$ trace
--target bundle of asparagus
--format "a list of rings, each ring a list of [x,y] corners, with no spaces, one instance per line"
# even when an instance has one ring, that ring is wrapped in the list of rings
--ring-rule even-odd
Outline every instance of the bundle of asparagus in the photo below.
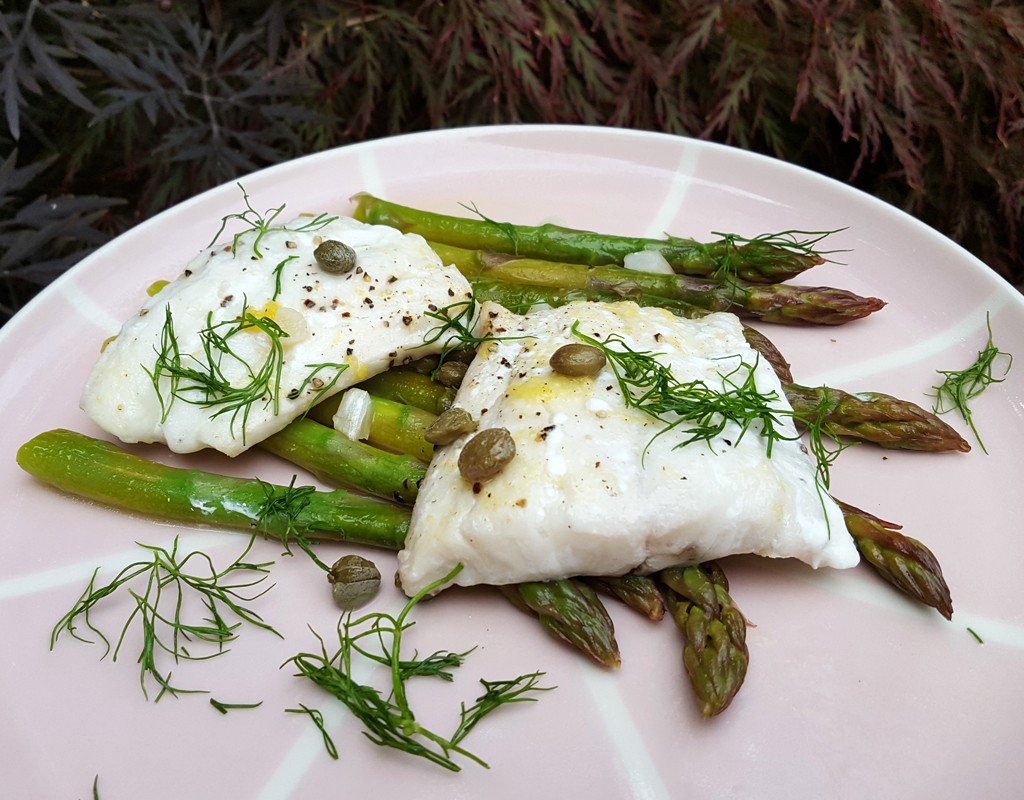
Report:
[[[285,541],[294,536],[352,541],[393,550],[401,548],[409,525],[409,514],[432,451],[422,432],[434,416],[450,405],[455,391],[414,366],[394,368],[360,384],[371,394],[375,411],[369,444],[352,441],[314,420],[329,421],[334,409],[326,404],[262,442],[260,447],[303,468],[336,490],[308,492],[299,508],[267,514],[267,497],[286,497],[289,487],[164,466],[130,454],[107,442],[62,430],[40,434],[20,448],[17,461],[26,471],[63,491],[133,512],[181,522],[256,531]],[[515,311],[583,299],[609,303],[627,299],[693,317],[724,309],[767,323],[836,325],[868,316],[885,303],[836,289],[797,287],[781,283],[824,261],[812,247],[821,237],[799,240],[792,234],[744,239],[731,235],[709,245],[681,239],[635,240],[545,226],[534,228],[438,215],[397,206],[365,194],[357,196],[356,218],[424,234],[439,254],[471,280],[477,300],[492,299]],[[545,629],[607,667],[620,662],[612,621],[595,590],[617,598],[654,621],[668,613],[683,636],[684,665],[705,717],[723,712],[741,686],[748,658],[744,619],[733,601],[720,563],[667,569],[656,575],[570,579],[505,587],[501,591],[518,607],[537,617]],[[775,367],[799,422],[836,441],[852,439],[891,448],[935,452],[971,449],[950,426],[915,404],[880,393],[851,394],[829,387],[808,388],[795,383],[784,358],[762,332],[748,327],[748,341]],[[846,524],[867,564],[904,593],[949,618],[953,607],[938,561],[925,545],[900,533],[898,527],[841,502]],[[642,273],[614,266],[637,249],[657,249],[677,272],[673,275]]]

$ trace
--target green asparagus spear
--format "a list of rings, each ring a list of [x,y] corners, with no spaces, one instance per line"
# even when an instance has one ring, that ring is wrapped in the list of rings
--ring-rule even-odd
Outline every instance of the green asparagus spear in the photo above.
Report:
[[[361,543],[398,551],[403,545],[411,513],[409,509],[338,490],[330,492],[303,492],[303,502],[287,514],[265,514],[270,497],[287,497],[292,487],[273,486],[267,483],[166,466],[132,454],[110,443],[64,429],[41,433],[20,447],[16,462],[30,474],[64,492],[123,510],[165,520],[254,531],[284,540],[298,533],[318,538]],[[610,666],[618,665],[618,652],[608,614],[593,591],[573,580],[549,585],[529,585],[520,593],[539,611],[545,628],[600,662]]]
[[[736,280],[725,283],[682,275],[669,275],[598,266],[594,267],[467,250],[431,241],[431,246],[446,263],[452,264],[468,279],[483,278],[572,290],[627,291],[655,295],[691,304],[709,311],[730,311],[738,315],[771,323],[799,325],[839,325],[865,317],[884,307],[885,303],[878,298],[865,298],[848,291],[826,287],[810,287],[785,284],[757,284]]]
[[[411,406],[436,414],[450,407],[456,391],[432,379],[429,375],[420,373],[406,367],[395,367],[385,373],[388,377],[386,381],[369,380],[358,385],[376,397]]]
[[[622,576],[589,577],[585,580],[596,588],[616,597],[632,609],[646,616],[653,621],[660,621],[665,615],[665,598],[652,576],[631,574]]]
[[[605,667],[617,668],[621,661],[612,621],[595,591],[579,579],[564,579],[559,581],[532,582],[500,587],[501,591],[517,608],[537,617],[543,626],[553,635],[580,650]]]
[[[285,496],[289,487],[274,486],[264,482],[166,466],[132,454],[108,442],[65,430],[52,430],[38,435],[20,447],[16,461],[25,471],[60,490],[110,506],[166,520],[247,530],[258,530],[265,535],[286,539],[298,530],[312,537],[361,543],[396,550],[402,546],[408,527],[410,510],[342,490],[304,493],[304,503],[294,508],[294,514],[267,514],[268,498]]]
[[[657,579],[667,587],[666,604],[669,612],[683,636],[683,663],[692,686],[700,702],[700,712],[705,718],[719,714],[729,706],[744,681],[749,661],[749,655],[745,639],[746,621],[728,593],[728,582],[722,569],[713,562],[696,566],[671,567],[660,572]]]
[[[358,384],[372,395],[426,410],[434,414],[440,414],[451,406],[456,393],[454,388],[446,387],[431,379],[430,375],[415,371],[410,367],[395,367]]]
[[[408,455],[389,453],[367,444],[351,440],[331,428],[309,419],[296,419],[281,431],[260,442],[261,448],[306,469],[325,483],[353,488],[402,503],[411,505],[417,496],[419,483],[425,475],[425,465],[417,458]]]
[[[845,437],[874,443],[887,448],[936,452],[969,450],[970,446],[955,430],[936,415],[915,404],[882,393],[868,392],[852,394],[828,387],[809,388],[794,383],[788,362],[763,332],[745,325],[744,334],[749,344],[772,365],[799,420],[820,421],[823,434],[832,438]],[[492,300],[521,313],[540,303],[554,307],[578,300],[609,302],[630,300],[642,305],[664,307],[678,316],[697,318],[709,312],[690,305],[638,292],[622,297],[610,292],[558,289],[482,279],[473,279],[474,293],[478,300]]]
[[[717,234],[723,239],[709,243],[674,237],[662,239],[614,236],[548,224],[534,227],[497,223],[481,216],[477,219],[448,216],[402,206],[363,193],[355,196],[357,202],[354,217],[370,223],[386,225],[421,235],[430,240],[467,249],[486,250],[523,256],[590,265],[621,265],[628,254],[644,250],[657,250],[678,273],[706,277],[730,274],[752,282],[775,283],[785,281],[825,261],[814,248],[826,234],[818,232],[790,231],[747,239],[733,234]]]
[[[844,514],[847,527],[865,561],[884,579],[911,597],[935,609],[947,619],[951,619],[953,610],[950,592],[938,561],[932,552],[920,542],[898,532],[900,526],[882,520],[850,505],[836,500]]]
[[[868,392],[852,394],[828,387],[810,388],[787,382],[784,386],[785,393],[797,415],[797,420],[821,419],[822,432],[834,438],[847,437],[869,442],[888,448],[940,452],[951,451],[968,452],[971,448],[969,443],[950,426],[935,415],[912,403],[882,393]]]
[[[368,443],[395,453],[403,453],[414,457],[425,463],[429,462],[433,454],[433,446],[423,438],[423,433],[436,418],[435,414],[418,407],[377,396],[371,394],[372,414]],[[339,394],[314,406],[309,413],[310,418],[327,426],[333,425],[333,418],[341,398]]]

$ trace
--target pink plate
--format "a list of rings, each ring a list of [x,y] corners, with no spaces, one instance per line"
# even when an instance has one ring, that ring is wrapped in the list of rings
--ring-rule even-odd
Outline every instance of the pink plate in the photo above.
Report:
[[[421,677],[410,688],[420,722],[444,732],[455,726],[459,704],[479,695],[478,678],[504,679],[541,669],[553,690],[534,703],[503,707],[464,742],[490,769],[466,760],[459,774],[369,743],[342,705],[282,664],[294,654],[319,647],[310,628],[330,638],[339,619],[321,572],[302,554],[288,559],[272,542],[258,541],[252,559],[273,560],[273,588],[255,607],[284,637],[248,628],[220,658],[176,665],[175,683],[209,692],[147,702],[139,686],[138,637],[131,633],[117,660],[101,660],[103,649],[64,637],[50,650],[49,634],[99,566],[101,581],[143,554],[134,542],[202,549],[223,565],[242,551],[246,537],[151,522],[61,496],[30,478],[14,462],[18,446],[41,430],[63,427],[100,435],[77,407],[79,390],[100,346],[140,304],[151,281],[172,277],[216,232],[223,216],[242,210],[240,190],[232,184],[209,191],[129,231],[59,279],[0,332],[0,474],[6,488],[0,554],[0,768],[7,797],[86,798],[96,783],[103,798],[466,797],[716,798],[1015,797],[1024,779],[1018,748],[1024,729],[1024,538],[1020,532],[1024,437],[1024,370],[1019,366],[972,405],[989,454],[925,455],[859,447],[844,452],[833,472],[834,493],[853,504],[904,525],[904,532],[929,544],[943,564],[957,610],[951,622],[902,598],[865,567],[837,573],[748,557],[728,560],[733,595],[750,621],[751,668],[743,691],[721,718],[701,720],[682,673],[678,636],[670,623],[653,624],[611,604],[623,655],[622,669],[605,673],[557,643],[490,589],[450,593],[420,608],[407,644],[421,652],[474,650],[451,684]],[[831,237],[838,262],[815,268],[811,281],[884,298],[889,306],[871,318],[838,329],[770,329],[802,384],[887,392],[928,405],[937,370],[966,368],[985,343],[987,313],[1000,349],[1024,357],[1024,300],[972,256],[934,231],[876,199],[802,169],[735,149],[652,133],[584,127],[493,127],[408,135],[320,153],[254,174],[241,181],[256,208],[349,213],[351,195],[363,189],[398,202],[455,214],[472,202],[490,218],[533,224],[548,220],[609,232],[706,237],[713,231],[844,230]],[[173,456],[156,447],[139,449],[158,459],[288,483],[289,466],[254,452],[233,461]],[[93,619],[114,640],[132,605],[122,596]],[[284,711],[302,705],[320,710],[340,757],[332,761],[311,719]],[[327,562],[348,550],[370,554],[389,576],[393,555],[333,545],[322,548]],[[397,612],[403,599],[389,585],[376,607]],[[261,706],[217,713],[208,699]]]

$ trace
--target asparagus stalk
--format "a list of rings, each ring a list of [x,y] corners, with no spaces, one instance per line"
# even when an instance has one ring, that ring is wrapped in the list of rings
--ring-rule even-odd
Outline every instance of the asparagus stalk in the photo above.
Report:
[[[570,578],[556,581],[532,582],[500,587],[503,594],[519,609],[536,617],[551,634],[587,654],[602,666],[613,668],[620,666],[621,660],[612,621],[595,591],[583,581]]]
[[[879,298],[865,298],[845,290],[826,287],[811,287],[786,284],[755,284],[740,280],[721,282],[682,275],[668,275],[609,267],[563,263],[463,249],[431,241],[431,246],[446,263],[452,264],[468,279],[484,278],[564,289],[645,293],[684,302],[709,311],[730,311],[738,315],[771,323],[799,325],[839,325],[865,317],[885,306]]]
[[[435,414],[412,405],[371,394],[372,414],[368,442],[372,445],[395,453],[408,454],[427,464],[433,456],[433,447],[423,436],[424,432],[436,418]],[[312,407],[309,413],[310,418],[327,426],[331,426],[342,395],[336,395]]]
[[[835,438],[844,437],[870,442],[883,447],[934,452],[954,451],[967,452],[971,449],[970,444],[954,429],[934,414],[912,403],[882,393],[868,392],[853,394],[825,386],[814,388],[789,383],[784,385],[784,391],[799,419],[821,419],[822,432]]]
[[[166,466],[129,453],[109,442],[66,430],[52,430],[38,435],[18,449],[17,462],[26,472],[64,492],[123,510],[169,521],[253,531],[285,541],[296,535],[366,544],[392,550],[400,550],[407,534],[411,510],[341,490],[302,492],[302,500],[286,513],[267,513],[269,499],[287,498],[294,489],[252,480]],[[619,654],[610,617],[593,590],[576,580],[507,587],[504,591],[520,598],[516,603],[537,616],[547,630],[606,666],[619,666]],[[286,456],[295,450],[284,448],[281,453]]]
[[[412,456],[387,452],[367,444],[351,440],[331,428],[309,419],[296,419],[281,431],[260,442],[261,448],[305,469],[326,483],[349,487],[411,506],[417,496],[419,483],[425,475],[426,468],[422,461]]]
[[[608,235],[549,224],[534,227],[492,222],[482,217],[478,219],[449,216],[397,205],[362,192],[354,197],[357,203],[353,216],[369,223],[382,224],[419,234],[430,240],[469,249],[484,250],[589,265],[621,265],[628,254],[644,250],[657,250],[678,273],[710,278],[727,271],[751,282],[776,283],[787,280],[825,261],[812,247],[825,235],[818,233],[790,232],[760,236],[750,239],[724,234],[721,240],[708,243],[682,238],[657,239]],[[812,237],[800,241],[797,234]]]
[[[708,717],[719,714],[729,706],[744,681],[749,661],[749,653],[745,642],[746,621],[728,593],[728,582],[723,571],[713,561],[702,565],[671,567],[658,574],[658,580],[666,586],[666,606],[683,637],[683,663],[693,689],[699,700],[701,716]]]
[[[585,580],[594,587],[617,598],[630,608],[644,615],[653,621],[660,621],[664,616],[666,608],[664,596],[652,576],[631,574],[622,576],[589,577]]]
[[[164,520],[253,531],[285,540],[297,531],[315,538],[349,541],[395,550],[400,549],[408,529],[410,510],[343,490],[309,492],[285,514],[267,513],[269,498],[288,498],[289,488],[263,482],[162,465],[124,451],[111,443],[66,430],[59,429],[41,433],[19,448],[16,461],[25,471],[60,490],[110,506]]]
[[[936,415],[917,405],[883,393],[869,392],[852,394],[828,387],[810,388],[794,383],[788,362],[769,339],[759,331],[745,324],[743,333],[749,344],[769,362],[782,382],[784,390],[799,420],[814,420],[820,423],[823,433],[834,438],[844,437],[874,443],[887,448],[937,452],[970,450],[970,445],[955,430]],[[709,312],[690,305],[639,292],[624,297],[605,291],[559,289],[476,279],[473,283],[475,296],[480,300],[490,299],[521,313],[540,303],[555,307],[577,300],[612,302],[628,299],[641,305],[663,307],[678,316],[697,318]]]
[[[935,609],[947,619],[951,619],[953,610],[950,592],[937,559],[927,547],[917,540],[899,533],[899,526],[882,520],[850,505],[836,500],[844,514],[847,527],[861,554],[882,578],[911,597]]]
[[[456,393],[454,388],[443,386],[426,374],[415,371],[408,367],[395,367],[358,384],[372,395],[408,405],[428,411],[436,415],[441,413],[451,406]]]

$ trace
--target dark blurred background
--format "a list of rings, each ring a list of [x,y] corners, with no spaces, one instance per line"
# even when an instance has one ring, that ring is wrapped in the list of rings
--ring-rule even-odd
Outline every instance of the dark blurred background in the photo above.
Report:
[[[1024,14],[1019,3],[802,1],[664,2],[633,0],[427,0],[420,2],[325,2],[321,0],[144,0],[113,2],[74,0],[0,0],[0,91],[5,119],[0,126],[0,324],[4,323],[42,287],[108,239],[184,198],[248,172],[313,151],[404,132],[492,123],[579,123],[650,129],[723,142],[785,159],[857,186],[916,216],[961,243],[1017,287],[1024,286],[1024,259],[1016,247],[1024,210]]]

